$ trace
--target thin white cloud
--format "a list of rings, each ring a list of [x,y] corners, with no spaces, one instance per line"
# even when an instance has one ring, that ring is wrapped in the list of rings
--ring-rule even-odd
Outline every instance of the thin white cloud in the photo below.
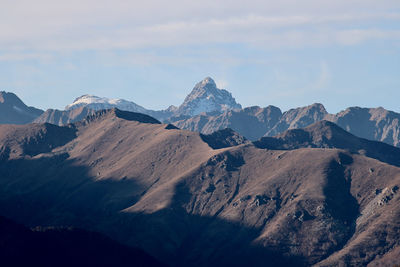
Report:
[[[338,43],[346,45],[353,45],[358,44],[364,42],[368,40],[377,40],[375,39],[382,40],[400,40],[400,30],[383,30],[375,28],[370,29],[352,29],[340,31],[336,32],[336,39]]]
[[[33,60],[48,61],[52,60],[53,57],[51,55],[44,53],[36,53],[38,52],[30,53],[21,52],[23,53],[13,52],[11,52],[13,53],[0,53],[0,61],[16,61]]]
[[[329,67],[326,61],[321,61],[320,66],[320,74],[316,81],[309,86],[310,88],[310,90],[324,90],[328,89],[328,86],[332,78],[332,75]]]
[[[67,2],[44,0],[33,1],[3,0],[0,12],[0,50],[7,51],[15,55],[16,51],[63,51],[129,49],[148,47],[156,47],[235,43],[270,48],[330,45],[354,45],[371,40],[399,40],[400,28],[396,26],[400,20],[400,13],[394,12],[400,9],[400,1],[380,1],[378,6],[374,0],[342,1],[330,1],[304,0],[300,6],[296,0],[272,1],[250,1],[245,5],[240,1],[235,0],[225,1],[163,1],[149,0],[144,3],[137,1],[72,0]],[[391,30],[377,26],[385,23],[392,24]],[[26,54],[27,58],[33,56]]]

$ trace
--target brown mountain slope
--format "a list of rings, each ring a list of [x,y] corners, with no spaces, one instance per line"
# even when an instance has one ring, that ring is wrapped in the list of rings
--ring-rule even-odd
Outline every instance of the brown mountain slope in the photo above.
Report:
[[[46,123],[44,124],[14,125],[0,125],[0,158],[19,157],[26,155],[31,156],[51,151],[54,148],[63,145],[67,143],[76,137],[76,130],[72,127],[61,127]]]
[[[57,125],[64,125],[66,124],[75,122],[80,121],[86,118],[86,117],[95,113],[95,110],[84,107],[79,107],[79,108],[68,110],[58,110],[50,109],[46,110],[43,114],[34,120],[35,123],[49,123]]]
[[[279,150],[261,149],[249,144],[213,150],[197,133],[176,129],[167,129],[167,125],[135,115],[123,114],[115,110],[96,114],[83,122],[59,129],[63,131],[75,130],[76,138],[40,154],[10,156],[0,161],[0,213],[30,225],[70,225],[105,233],[123,243],[142,248],[149,253],[175,266],[251,266],[358,265],[372,264],[384,256],[390,258],[396,255],[393,251],[399,245],[400,207],[399,203],[400,169],[362,154],[335,148],[304,148]],[[330,139],[321,124],[311,130],[313,136]],[[336,131],[331,131],[334,137],[340,139]],[[21,131],[18,138],[24,139],[25,134]]]

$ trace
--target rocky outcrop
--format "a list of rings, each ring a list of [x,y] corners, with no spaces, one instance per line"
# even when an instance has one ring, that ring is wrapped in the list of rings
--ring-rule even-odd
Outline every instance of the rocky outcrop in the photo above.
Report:
[[[225,128],[225,129],[214,132],[212,134],[206,135],[200,134],[201,137],[203,141],[207,143],[208,145],[214,149],[219,149],[229,147],[237,146],[243,144],[249,143],[245,138],[237,133],[231,129],[227,128]]]

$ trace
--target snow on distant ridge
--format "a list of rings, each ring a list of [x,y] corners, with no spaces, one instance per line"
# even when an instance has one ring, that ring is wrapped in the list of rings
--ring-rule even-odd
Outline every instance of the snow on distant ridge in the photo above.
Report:
[[[100,97],[92,95],[83,95],[75,99],[73,103],[66,106],[64,110],[70,110],[78,108],[84,106],[96,110],[115,108],[122,110],[134,112],[145,113],[148,111],[141,106],[133,102],[122,99],[111,99],[104,97]]]
[[[90,109],[97,110],[115,108],[122,110],[147,114],[156,118],[162,121],[173,116],[177,117],[182,116],[194,116],[206,112],[223,112],[227,110],[238,109],[242,109],[241,105],[236,102],[231,93],[224,89],[217,88],[216,84],[212,78],[207,77],[196,84],[190,93],[179,107],[171,106],[165,110],[161,110],[157,111],[153,110],[149,110],[133,102],[122,99],[113,99],[86,94],[75,99],[73,103],[66,106],[64,110],[72,110],[81,107],[86,107]]]

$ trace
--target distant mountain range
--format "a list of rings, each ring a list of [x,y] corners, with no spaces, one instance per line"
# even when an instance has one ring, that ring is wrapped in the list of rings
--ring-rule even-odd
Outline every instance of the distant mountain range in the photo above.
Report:
[[[58,125],[63,125],[81,120],[98,110],[111,108],[147,114],[163,122],[172,124],[179,128],[199,132],[203,134],[209,134],[226,128],[230,128],[250,140],[257,140],[264,136],[274,136],[290,129],[302,128],[322,120],[327,120],[335,123],[354,135],[371,140],[381,141],[396,146],[400,146],[400,114],[380,108],[369,108],[351,107],[336,114],[329,114],[322,104],[313,104],[309,106],[296,108],[283,112],[277,107],[269,106],[262,108],[256,106],[243,108],[235,100],[229,92],[223,89],[218,89],[213,79],[208,77],[195,85],[190,93],[179,107],[171,106],[167,109],[158,111],[147,109],[133,102],[121,99],[111,99],[88,95],[79,96],[72,104],[66,106],[65,110],[56,110],[50,109],[44,112],[27,106],[13,93],[0,92],[0,108],[1,112],[0,123],[7,123],[22,124],[32,122],[42,123],[46,122]]]
[[[281,133],[289,129],[302,128],[322,120],[332,121],[354,135],[372,140],[381,141],[396,146],[400,146],[400,114],[380,108],[369,108],[351,107],[336,114],[328,114],[322,104],[314,104],[309,106],[292,109],[282,113],[280,109],[273,106],[269,106],[265,108],[255,107],[251,107],[238,110],[232,110],[216,114],[209,113],[179,120],[169,120],[169,122],[180,128],[208,134],[220,129],[231,128],[251,140],[257,140],[264,136],[273,136]]]
[[[275,106],[242,108],[227,90],[218,89],[212,78],[206,78],[195,86],[182,105],[159,111],[149,110],[129,101],[86,95],[78,98],[64,110],[41,110],[26,106],[15,94],[0,92],[0,266],[34,265],[53,266],[61,259],[68,266],[153,266],[165,263],[174,266],[395,266],[400,264],[400,159],[399,126],[400,114],[380,108],[366,108],[352,107],[336,114],[330,114],[318,103],[283,112]]]
[[[20,125],[0,125],[0,214],[28,226],[70,226],[104,234],[125,245],[141,249],[157,259],[173,266],[389,266],[400,264],[400,204],[400,149],[390,145],[357,137],[331,122],[323,120],[302,129],[290,129],[274,137],[265,137],[255,142],[249,142],[232,130],[226,129],[207,135],[179,129],[169,124],[164,124],[148,115],[113,109],[98,111],[78,122],[62,126],[43,123]],[[98,246],[98,260],[127,255],[123,249],[118,254],[110,254],[116,243],[88,242],[88,234],[84,232],[74,239],[70,240],[72,232],[55,233],[48,243],[61,245],[62,251],[48,245],[43,247],[42,253],[62,252],[68,249],[82,254],[87,249]],[[29,255],[29,248],[34,250],[41,242],[33,240],[27,243],[28,251],[18,254],[22,257]],[[32,235],[28,229],[22,229],[23,235],[16,240]],[[139,254],[130,259],[134,262],[147,254]],[[318,105],[305,111],[320,110]],[[263,113],[257,112],[261,119]]]

